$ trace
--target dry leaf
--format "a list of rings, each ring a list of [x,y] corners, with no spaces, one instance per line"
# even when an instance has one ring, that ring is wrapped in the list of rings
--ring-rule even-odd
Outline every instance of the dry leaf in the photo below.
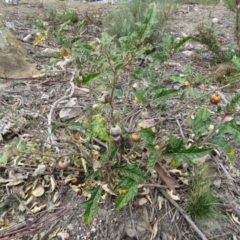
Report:
[[[32,209],[33,214],[34,213],[36,213],[40,211],[46,207],[46,204],[42,204],[44,205],[36,206]]]
[[[173,191],[167,190],[166,190],[170,197],[174,200],[180,200],[180,198],[178,194],[174,194]]]
[[[70,238],[69,234],[66,232],[61,232],[57,234],[57,237],[61,239],[62,240],[69,240]]]
[[[87,164],[85,159],[83,158],[81,158],[83,168],[85,173],[89,172],[87,171],[87,167],[86,164]]]
[[[94,160],[98,160],[100,154],[99,151],[95,150],[92,150],[93,158]]]
[[[175,186],[174,187],[175,183],[175,182],[171,177],[170,178],[167,174],[161,165],[162,164],[156,163],[154,168],[161,178],[166,184],[171,191],[173,191],[173,193],[176,193]]]
[[[18,173],[16,173],[12,170],[10,170],[9,173],[9,178],[11,178],[15,180],[20,180],[29,178],[28,177],[29,173],[24,174]]]
[[[44,173],[46,169],[46,165],[44,164],[39,164],[37,168],[33,173],[32,176],[36,176]]]
[[[240,222],[238,217],[234,215],[234,213],[231,214],[233,215],[231,215],[233,220],[239,225],[240,225]]]
[[[147,198],[143,197],[141,198],[137,201],[137,205],[141,206],[147,203],[148,202]]]
[[[18,180],[16,181],[10,182],[7,184],[5,185],[8,186],[14,186],[18,185],[22,183],[26,183],[25,182],[24,180]]]
[[[152,128],[153,131],[155,131],[155,127],[154,129],[155,124],[156,124],[154,119],[146,119],[141,121],[138,123],[138,127],[137,130],[140,130],[140,128]]]
[[[152,232],[151,239],[149,240],[153,240],[156,236],[158,232],[158,225],[159,221],[157,220],[154,224]]]
[[[158,209],[161,210],[164,202],[165,200],[162,196],[158,196],[157,201],[158,205]]]
[[[55,189],[57,184],[53,176],[50,177],[51,188],[51,192],[53,192]]]
[[[54,203],[58,200],[59,196],[59,192],[55,192],[55,193],[53,197],[53,203]]]
[[[93,160],[93,164],[92,162],[93,166],[93,170],[94,172],[98,170],[98,169],[102,167],[100,162],[96,160]]]
[[[117,196],[117,194],[112,191],[108,186],[108,184],[104,184],[102,185],[100,184],[104,191],[105,191],[111,195]]]
[[[51,239],[56,237],[57,235],[57,233],[59,229],[54,231],[48,235],[48,239],[51,240]]]
[[[35,188],[32,192],[32,195],[36,197],[41,197],[44,193],[45,192],[44,188],[40,185],[39,186]]]
[[[189,185],[190,179],[181,177],[178,179],[182,181],[181,182],[185,184],[185,185]]]
[[[186,173],[188,172],[184,173],[180,170],[176,169],[172,169],[167,172],[172,173],[178,177],[183,176],[187,176],[190,174]]]

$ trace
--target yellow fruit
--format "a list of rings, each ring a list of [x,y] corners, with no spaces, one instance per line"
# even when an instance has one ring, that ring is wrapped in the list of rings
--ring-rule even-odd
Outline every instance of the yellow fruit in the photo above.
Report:
[[[64,57],[68,56],[68,50],[67,52],[66,48],[62,47],[59,51],[61,56]]]
[[[133,133],[131,133],[130,136],[131,141],[135,142],[139,142],[141,139],[141,137],[139,133],[135,132]]]
[[[217,105],[221,100],[221,98],[219,94],[217,93],[215,93],[210,96],[210,101],[212,104],[216,104]]]

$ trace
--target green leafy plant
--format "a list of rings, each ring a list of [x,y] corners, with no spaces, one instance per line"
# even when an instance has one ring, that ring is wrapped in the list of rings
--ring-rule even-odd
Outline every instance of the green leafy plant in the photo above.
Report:
[[[145,41],[151,40],[152,41],[157,38],[160,31],[160,29],[164,27],[164,23],[169,16],[176,7],[175,4],[175,0],[168,1],[164,0],[133,0],[129,2],[127,1],[123,1],[118,9],[111,10],[103,20],[103,26],[109,35],[114,36],[118,39],[119,38],[128,35],[133,32],[138,31],[140,23],[144,20],[144,14],[143,14],[148,7],[150,3],[155,3],[157,7],[157,12],[155,22],[152,27],[155,29],[158,29],[158,31],[153,33],[146,38]]]

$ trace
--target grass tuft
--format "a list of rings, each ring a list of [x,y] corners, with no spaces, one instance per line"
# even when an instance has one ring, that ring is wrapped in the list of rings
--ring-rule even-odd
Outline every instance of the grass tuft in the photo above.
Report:
[[[215,218],[218,214],[219,216],[219,204],[218,199],[214,196],[212,187],[211,186],[212,179],[211,174],[209,169],[209,165],[205,164],[195,168],[194,173],[194,178],[192,184],[192,188],[189,193],[188,200],[188,201],[186,205],[186,211],[197,221],[208,220],[212,218]]]

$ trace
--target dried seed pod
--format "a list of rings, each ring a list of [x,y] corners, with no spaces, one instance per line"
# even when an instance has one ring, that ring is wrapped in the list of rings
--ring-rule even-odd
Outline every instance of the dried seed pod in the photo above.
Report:
[[[99,97],[98,98],[98,102],[103,103],[105,104],[109,102],[110,95],[107,91],[103,91]]]
[[[121,131],[122,132],[120,127],[118,126],[120,125],[115,125],[117,126],[112,126],[110,129],[110,133],[112,136],[116,136],[121,135]]]
[[[59,51],[61,56],[63,57],[67,57],[69,55],[67,49],[63,47],[62,48],[61,47]]]

